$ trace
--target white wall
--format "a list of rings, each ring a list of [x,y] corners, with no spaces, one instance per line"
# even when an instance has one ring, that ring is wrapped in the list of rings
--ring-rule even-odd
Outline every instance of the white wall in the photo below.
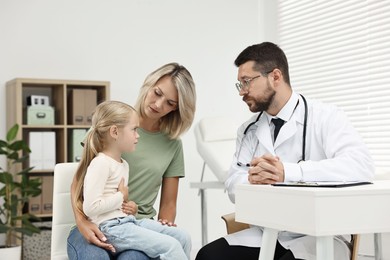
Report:
[[[261,17],[258,0],[239,1],[235,0],[165,0],[119,0],[115,1],[93,0],[79,1],[73,0],[63,1],[41,0],[0,0],[0,112],[0,137],[5,137],[5,83],[16,77],[61,79],[106,80],[111,82],[111,99],[125,101],[133,105],[139,89],[146,75],[159,66],[172,61],[176,61],[186,66],[191,72],[196,82],[198,98],[195,122],[204,116],[225,115],[246,119],[249,115],[246,105],[241,101],[234,86],[236,79],[236,69],[233,64],[235,58],[246,46],[259,42],[267,33],[261,29],[264,21]],[[177,224],[191,232],[194,246],[200,245],[201,238],[200,211],[200,201],[196,191],[189,188],[190,181],[199,181],[202,162],[196,151],[193,128],[183,138],[185,148],[186,178],[181,180]],[[209,218],[209,241],[226,234],[220,215],[233,211],[234,207],[228,200],[227,195],[220,190],[208,192]],[[209,180],[214,178],[209,171]],[[0,165],[4,166],[4,160],[0,160]]]
[[[119,0],[115,1],[93,0],[78,1],[74,0],[63,1],[41,0],[0,0],[0,112],[0,138],[5,137],[5,82],[17,77],[64,79],[107,80],[111,82],[111,98],[133,104],[145,76],[160,65],[177,60],[190,70],[197,84],[198,101],[195,122],[204,116],[225,115],[246,119],[249,113],[236,92],[234,85],[236,81],[236,71],[233,62],[238,53],[248,45],[265,40],[277,41],[276,10],[276,1],[260,0],[191,0]],[[201,244],[200,201],[196,191],[189,188],[190,181],[199,181],[202,162],[196,151],[192,127],[183,138],[185,148],[186,178],[181,181],[177,222],[191,233],[195,249]],[[209,241],[226,234],[220,215],[233,211],[234,207],[221,190],[211,190],[207,192],[208,199]],[[362,252],[369,251],[372,255],[372,246],[366,250],[372,240],[368,239],[362,242]],[[207,179],[211,180],[215,179],[211,173],[207,172]],[[0,166],[4,167],[4,160],[0,160]]]

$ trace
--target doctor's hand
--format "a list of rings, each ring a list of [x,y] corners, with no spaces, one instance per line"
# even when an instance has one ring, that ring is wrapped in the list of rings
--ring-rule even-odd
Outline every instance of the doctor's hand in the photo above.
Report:
[[[284,182],[284,167],[282,163],[278,157],[270,154],[266,154],[259,157],[254,158],[251,162],[251,166],[248,171],[248,179],[249,183],[254,184],[272,184],[276,182]]]

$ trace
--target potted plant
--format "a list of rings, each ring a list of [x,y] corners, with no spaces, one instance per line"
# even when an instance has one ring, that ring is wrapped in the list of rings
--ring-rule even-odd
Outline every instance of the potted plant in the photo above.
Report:
[[[29,178],[29,173],[33,167],[26,167],[26,161],[30,152],[31,152],[28,146],[24,140],[15,140],[20,126],[16,124],[7,132],[6,140],[0,140],[0,156],[6,156],[6,167],[0,166],[0,233],[5,233],[5,245],[0,247],[8,249],[17,245],[17,240],[21,240],[22,234],[29,235],[40,232],[40,229],[33,225],[30,220],[39,219],[32,214],[26,213],[24,209],[27,205],[28,201],[30,197],[38,196],[41,192],[41,182],[36,178]],[[19,245],[19,258],[20,260],[21,248]],[[0,254],[4,257],[3,253],[0,248]],[[12,258],[3,258],[7,260]]]

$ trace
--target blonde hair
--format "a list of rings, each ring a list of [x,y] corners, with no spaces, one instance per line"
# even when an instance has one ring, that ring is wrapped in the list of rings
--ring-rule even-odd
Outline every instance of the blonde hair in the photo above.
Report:
[[[77,181],[75,195],[73,198],[75,204],[79,212],[85,216],[83,209],[83,192],[84,180],[87,169],[91,161],[96,157],[99,152],[102,152],[105,147],[107,139],[111,126],[124,127],[129,121],[131,116],[138,114],[135,109],[129,105],[118,101],[106,101],[101,103],[96,107],[92,117],[92,125],[84,141],[84,147],[82,157],[78,168],[76,172],[76,179]]]
[[[154,87],[159,80],[165,76],[169,76],[177,90],[178,94],[178,107],[176,110],[172,111],[160,119],[160,131],[168,135],[172,139],[178,139],[183,133],[189,129],[192,124],[194,118],[196,103],[196,97],[195,84],[189,71],[183,66],[176,63],[170,63],[165,65],[164,65],[151,73],[147,76],[141,89],[135,107],[141,117],[145,117],[144,107],[146,97],[150,89]]]

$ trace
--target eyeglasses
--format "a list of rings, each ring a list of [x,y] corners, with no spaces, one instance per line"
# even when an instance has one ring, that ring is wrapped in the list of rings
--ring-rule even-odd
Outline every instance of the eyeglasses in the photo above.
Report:
[[[259,75],[251,78],[245,79],[244,78],[243,82],[239,81],[239,82],[235,84],[236,87],[239,92],[242,90],[244,90],[244,91],[248,89],[250,85],[251,81],[252,81],[257,78],[261,77],[263,75]],[[269,70],[271,71],[266,72],[267,75],[274,70]]]

